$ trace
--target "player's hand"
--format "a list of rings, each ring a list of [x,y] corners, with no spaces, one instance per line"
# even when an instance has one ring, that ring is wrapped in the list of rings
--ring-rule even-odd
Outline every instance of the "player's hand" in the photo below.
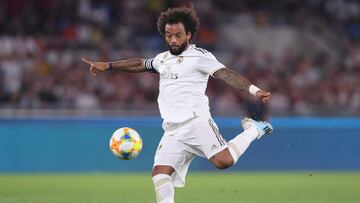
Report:
[[[97,75],[95,74],[99,71],[101,72],[106,70],[110,68],[108,62],[96,62],[90,61],[84,58],[82,58],[82,61],[86,63],[91,66],[90,67],[89,70],[92,75],[95,76]]]
[[[260,98],[260,99],[265,103],[269,101],[271,97],[271,93],[266,91],[260,90],[256,92],[256,97]]]

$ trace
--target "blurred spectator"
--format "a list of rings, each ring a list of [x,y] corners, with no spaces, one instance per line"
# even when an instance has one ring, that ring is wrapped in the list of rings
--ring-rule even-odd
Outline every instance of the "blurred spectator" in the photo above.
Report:
[[[259,103],[246,94],[240,94],[215,80],[211,80],[207,92],[211,100],[212,110],[217,114],[256,114],[265,118],[269,115],[360,115],[360,64],[360,3],[354,0],[306,1],[272,1],[250,0],[241,1],[219,0],[208,1],[200,0],[193,3],[200,17],[201,25],[196,40],[197,45],[215,53],[220,61],[243,74],[259,86],[272,92],[272,101],[266,105]],[[156,102],[158,78],[157,74],[104,74],[94,78],[88,74],[88,68],[79,59],[86,57],[96,60],[114,60],[136,56],[153,57],[156,53],[167,50],[162,38],[156,31],[156,20],[160,12],[170,6],[189,5],[189,1],[143,0],[137,1],[123,0],[119,1],[83,0],[78,1],[42,0],[0,0],[0,108],[52,109],[96,109],[156,111]]]

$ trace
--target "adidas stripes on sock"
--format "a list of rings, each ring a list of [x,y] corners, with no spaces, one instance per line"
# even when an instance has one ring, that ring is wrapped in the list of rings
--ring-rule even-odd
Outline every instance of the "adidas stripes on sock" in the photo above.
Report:
[[[258,135],[258,131],[254,128],[248,128],[227,143],[228,144],[228,148],[232,157],[234,161],[234,164],[238,161],[239,157],[245,152],[251,143],[252,141],[256,139]]]
[[[166,174],[160,174],[153,176],[153,178],[152,179],[154,184],[155,190],[157,203],[174,203],[174,188],[172,180],[172,177]]]

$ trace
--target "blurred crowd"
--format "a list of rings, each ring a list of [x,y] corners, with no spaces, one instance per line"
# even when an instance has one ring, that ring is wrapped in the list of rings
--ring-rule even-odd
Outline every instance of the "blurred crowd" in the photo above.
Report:
[[[198,0],[192,2],[196,9],[200,18],[201,26],[194,43],[212,52],[225,65],[240,72],[260,87],[272,91],[271,103],[263,105],[247,94],[238,92],[217,80],[211,79],[207,90],[212,110],[215,114],[236,115],[256,112],[273,115],[346,115],[353,116],[360,115],[360,78],[360,5],[359,1],[343,0],[274,1],[268,0],[246,0],[242,1],[220,0]],[[0,109],[93,109],[151,111],[157,111],[158,75],[147,73],[132,74],[107,72],[94,77],[89,74],[89,67],[80,61],[82,57],[99,61],[117,60],[132,57],[153,57],[167,48],[162,38],[156,31],[156,21],[161,11],[173,6],[188,5],[191,1],[139,0],[78,0],[0,0]]]

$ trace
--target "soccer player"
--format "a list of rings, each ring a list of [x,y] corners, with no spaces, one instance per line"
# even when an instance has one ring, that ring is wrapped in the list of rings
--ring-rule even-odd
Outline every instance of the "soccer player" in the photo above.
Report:
[[[266,134],[270,133],[273,129],[270,123],[246,118],[242,122],[244,131],[227,142],[222,137],[217,126],[210,115],[208,99],[205,93],[209,76],[222,80],[237,90],[246,91],[265,102],[269,100],[271,96],[270,92],[259,89],[246,78],[240,74],[226,67],[221,63],[207,50],[197,47],[190,42],[198,30],[199,22],[193,7],[170,8],[161,14],[157,23],[158,30],[168,44],[169,50],[147,59],[135,58],[111,62],[95,62],[83,59],[84,62],[90,65],[90,71],[94,76],[99,71],[107,71],[148,72],[160,74],[158,103],[163,123],[164,134],[159,144],[155,155],[152,176],[156,193],[157,203],[174,203],[174,187],[183,187],[185,183],[185,178],[189,165],[195,156],[205,157],[219,169],[225,169],[235,164],[239,158],[254,140]]]

